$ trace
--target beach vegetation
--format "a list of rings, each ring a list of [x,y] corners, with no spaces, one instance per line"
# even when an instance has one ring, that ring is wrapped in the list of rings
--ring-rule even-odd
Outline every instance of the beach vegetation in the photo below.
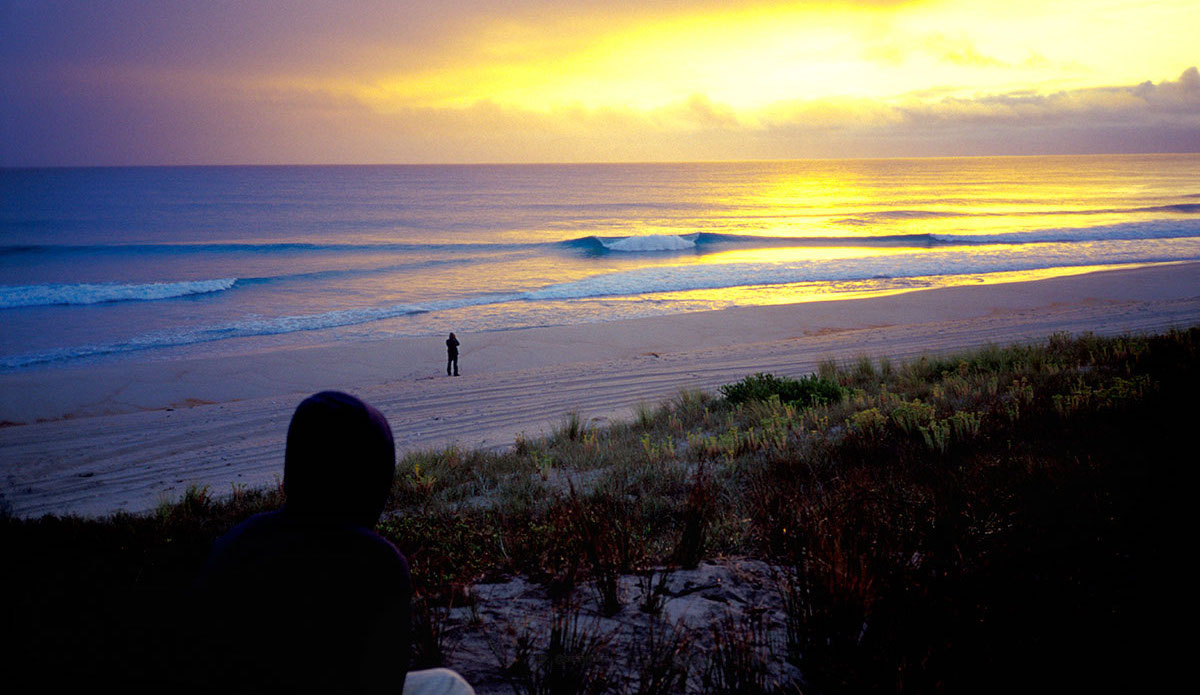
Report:
[[[569,411],[563,418],[560,426],[554,436],[559,439],[565,439],[573,442],[578,440],[583,436],[587,434],[587,429],[583,418],[577,411]]]
[[[512,650],[500,652],[505,676],[513,691],[521,695],[598,695],[611,691],[616,682],[612,673],[615,665],[609,650],[611,634],[602,630],[596,621],[586,619],[575,604],[565,603],[555,608],[544,645],[527,627],[519,635]]]
[[[719,395],[690,391],[601,428],[570,413],[549,437],[520,437],[508,449],[417,451],[400,457],[388,510],[377,529],[408,556],[413,579],[414,665],[447,665],[469,673],[490,668],[496,680],[516,692],[761,692],[970,691],[1015,688],[1035,677],[1048,689],[1139,689],[1149,618],[1169,600],[1155,586],[1170,535],[1188,527],[1171,495],[1179,494],[1200,382],[1200,327],[1152,336],[1053,336],[1041,342],[893,362],[822,363],[815,376],[753,375],[720,388]],[[248,516],[280,505],[283,492],[237,488],[228,496],[198,487],[144,515],[116,514],[104,518],[0,516],[0,539],[11,562],[2,578],[12,602],[9,625],[26,643],[17,662],[44,674],[79,673],[128,684],[170,683],[182,673],[177,615],[214,539]],[[671,579],[713,560],[737,557],[768,562],[779,612],[743,612],[700,628],[665,623]],[[486,612],[471,587],[518,577],[544,588],[547,609],[508,633],[478,617]],[[487,632],[497,663],[466,664],[458,646],[471,631]],[[636,615],[654,626],[620,651],[610,623]]]
[[[635,695],[674,695],[687,691],[688,678],[693,660],[692,639],[688,630],[679,628],[659,619],[651,619],[648,623],[644,638],[633,643],[626,672],[636,677],[636,686],[625,690]]]
[[[753,611],[740,618],[726,614],[710,627],[712,646],[708,653],[705,666],[700,675],[700,692],[722,695],[774,695],[785,690],[773,680],[770,664],[775,658],[772,642],[761,613]]]
[[[767,401],[773,397],[786,404],[805,406],[812,406],[837,401],[844,395],[844,389],[834,380],[814,374],[797,379],[765,373],[758,373],[746,377],[740,381],[722,386],[720,391],[725,400],[733,404],[737,404],[756,401]]]
[[[446,666],[447,655],[454,650],[457,640],[450,619],[453,601],[442,596],[427,594],[424,590],[418,589],[413,592],[411,603],[411,620],[410,631],[412,648],[410,658],[410,668],[416,670]]]

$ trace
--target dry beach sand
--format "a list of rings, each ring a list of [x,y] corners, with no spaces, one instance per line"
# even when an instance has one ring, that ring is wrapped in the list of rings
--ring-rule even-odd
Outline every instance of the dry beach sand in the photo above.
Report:
[[[520,432],[532,437],[552,430],[569,410],[598,421],[628,416],[639,402],[656,402],[685,389],[709,389],[759,370],[798,376],[812,371],[824,359],[848,361],[863,355],[897,360],[988,345],[1041,339],[1054,332],[1145,333],[1200,324],[1200,263],[1097,272],[1023,283],[955,287],[870,298],[739,309],[609,323],[460,335],[462,378],[444,377],[444,347],[439,339],[402,339],[366,344],[287,350],[241,357],[0,374],[0,503],[17,515],[66,514],[100,515],[119,510],[142,511],[181,494],[189,484],[207,485],[219,495],[238,485],[273,485],[282,471],[283,444],[290,413],[303,396],[326,387],[349,391],[378,406],[391,421],[401,451],[445,446],[494,447],[510,445]]]

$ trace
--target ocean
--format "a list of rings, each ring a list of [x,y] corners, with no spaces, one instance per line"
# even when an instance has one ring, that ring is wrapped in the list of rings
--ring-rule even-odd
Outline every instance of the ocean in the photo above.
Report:
[[[385,339],[604,321],[744,306],[865,296],[952,285],[1028,280],[1101,268],[1200,260],[1200,154],[656,164],[185,167],[0,169],[0,370],[54,369],[87,364],[242,354],[281,348]]]

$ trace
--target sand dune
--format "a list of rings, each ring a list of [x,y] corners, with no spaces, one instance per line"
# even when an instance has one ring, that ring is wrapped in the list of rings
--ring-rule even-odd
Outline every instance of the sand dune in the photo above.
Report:
[[[1153,332],[1200,323],[1200,263],[1095,273],[1033,282],[939,289],[875,298],[730,310],[600,324],[462,335],[462,378],[443,377],[444,349],[439,340],[400,340],[275,352],[230,359],[181,361],[0,375],[0,422],[21,423],[0,428],[0,502],[20,516],[69,513],[99,515],[118,510],[141,511],[181,494],[189,484],[207,485],[220,494],[237,485],[273,485],[282,471],[283,443],[291,411],[304,395],[328,387],[353,392],[379,407],[390,420],[401,450],[448,446],[495,447],[508,446],[521,431],[532,437],[552,430],[569,410],[598,420],[628,416],[639,402],[656,402],[689,388],[711,389],[759,370],[797,376],[814,370],[821,360],[887,356],[897,361],[923,354],[1039,339],[1058,331],[1108,334]]]

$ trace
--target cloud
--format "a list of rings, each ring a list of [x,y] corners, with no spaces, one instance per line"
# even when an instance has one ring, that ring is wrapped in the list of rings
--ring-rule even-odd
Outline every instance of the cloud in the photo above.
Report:
[[[920,37],[916,44],[921,51],[944,63],[962,67],[1006,68],[1012,66],[1008,62],[986,54],[979,49],[974,41],[964,37],[953,37],[937,32],[933,32]],[[900,48],[902,55],[906,52]]]
[[[100,88],[86,81],[40,97],[19,118],[2,106],[7,96],[0,89],[0,123],[7,136],[0,141],[0,163],[7,165],[84,164],[348,163],[722,160],[781,158],[1132,152],[1143,151],[1200,152],[1200,72],[1190,67],[1176,79],[1115,87],[1063,91],[1044,95],[1023,91],[975,97],[911,97],[888,103],[867,99],[825,99],[780,103],[751,114],[738,113],[699,94],[677,104],[649,111],[571,106],[536,112],[483,100],[462,108],[407,107],[383,113],[349,94],[297,88],[239,89],[221,82],[198,82],[185,91],[166,93],[142,90],[137,83]],[[86,124],[71,114],[87,113]]]
[[[988,95],[973,100],[954,98],[897,107],[915,124],[954,121],[988,124],[1023,124],[1030,126],[1048,122],[1075,121],[1082,123],[1113,122],[1141,123],[1153,118],[1177,116],[1181,124],[1200,125],[1200,74],[1195,67],[1189,67],[1177,80],[1154,83],[1149,81],[1133,86],[1091,88],[1059,92],[1047,95],[1020,93]]]
[[[735,128],[740,125],[737,117],[733,109],[727,106],[715,104],[706,96],[702,94],[694,94],[683,104],[679,107],[672,107],[661,111],[667,115],[678,117],[681,122],[689,127],[702,128]]]
[[[1156,85],[1150,82],[1139,85],[1134,91],[1149,102],[1165,105],[1172,105],[1193,106],[1200,102],[1200,72],[1195,65],[1185,70],[1176,81],[1166,81]]]
[[[964,47],[943,53],[940,59],[945,62],[960,66],[979,67],[1009,67],[1008,63],[980,52],[973,46],[964,46]]]
[[[988,95],[974,100],[949,98],[923,103],[886,104],[866,99],[827,99],[776,105],[749,119],[698,94],[672,107],[646,112],[627,109],[566,108],[539,113],[482,102],[468,109],[415,109],[394,116],[392,132],[409,148],[404,153],[421,161],[438,161],[437,155],[456,151],[463,161],[634,161],[649,160],[907,156],[967,154],[1097,153],[1135,151],[1200,151],[1200,76],[1191,67],[1176,80],[1121,87],[1068,91],[1046,96],[1023,93]],[[441,148],[410,143],[439,143]]]
[[[996,154],[1160,152],[1200,152],[1200,72],[1191,66],[1178,79],[1136,85],[1063,91],[1046,95],[1018,91],[975,98],[949,97],[935,99],[912,97],[892,103],[864,101],[834,103],[823,101],[796,104],[777,110],[764,124],[767,138],[780,144],[780,151],[804,152],[795,156],[816,156],[819,150],[831,156],[895,156],[945,154]]]
[[[265,71],[298,70],[310,73],[324,69],[354,72],[363,67],[376,68],[382,60],[403,69],[438,64],[477,41],[479,32],[490,26],[524,31],[523,36],[561,37],[563,27],[591,27],[592,33],[651,19],[729,9],[730,2],[718,0],[456,0],[447,3],[422,0],[357,0],[350,6],[325,0],[290,0],[283,2],[246,2],[239,0],[158,0],[149,3],[142,0],[0,0],[0,58],[10,65],[146,65],[201,69]],[[829,0],[828,5],[884,7],[912,4],[912,0]],[[740,3],[739,10],[785,4],[775,0]]]
[[[1055,90],[1083,73],[1063,68],[1073,56],[1056,42],[1019,47],[975,38],[966,28],[915,21],[895,31],[888,12],[865,15],[849,12],[797,43],[788,24],[777,54],[714,55],[711,65],[698,60],[718,47],[666,32],[679,17],[705,29],[699,36],[724,37],[735,29],[717,20],[734,16],[722,0],[461,0],[444,4],[403,0],[361,0],[352,11],[318,0],[272,3],[111,0],[0,0],[0,165],[80,164],[566,161],[864,156],[1145,150],[1200,151],[1200,73],[1193,66],[1171,81],[1132,83],[1153,71],[1135,71],[1129,85]],[[941,8],[939,2],[828,0],[803,7]],[[765,11],[734,44],[759,48],[762,26],[772,26],[773,15]],[[924,87],[893,99],[802,97],[807,94],[871,94]],[[996,78],[986,94],[971,79],[983,73]],[[798,5],[763,1],[753,5],[791,11]],[[875,81],[886,91],[842,91]],[[908,34],[925,38],[918,50],[904,42]],[[858,30],[872,42],[854,43]]]

